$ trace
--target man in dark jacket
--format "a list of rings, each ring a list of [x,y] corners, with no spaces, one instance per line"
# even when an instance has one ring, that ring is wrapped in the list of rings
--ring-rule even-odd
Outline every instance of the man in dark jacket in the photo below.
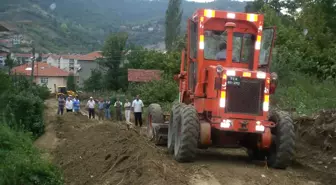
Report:
[[[63,115],[65,104],[65,100],[63,95],[60,95],[58,99],[58,109],[57,113],[59,116],[59,114]]]

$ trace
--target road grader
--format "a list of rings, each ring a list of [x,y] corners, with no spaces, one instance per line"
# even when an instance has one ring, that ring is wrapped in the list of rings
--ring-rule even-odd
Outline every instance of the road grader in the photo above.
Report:
[[[266,160],[268,165],[274,168],[285,169],[290,165],[294,154],[295,143],[294,124],[288,113],[270,109],[270,95],[275,93],[277,82],[277,73],[270,73],[270,64],[275,38],[275,27],[263,28],[264,16],[260,14],[241,13],[206,9],[199,9],[188,19],[187,32],[187,47],[182,52],[181,58],[180,73],[174,77],[179,82],[179,100],[174,103],[167,120],[159,104],[150,104],[148,108],[147,131],[147,136],[158,145],[166,144],[169,152],[179,162],[193,162],[196,158],[197,150],[211,147],[232,148],[242,147],[246,149],[248,156],[254,160]]]

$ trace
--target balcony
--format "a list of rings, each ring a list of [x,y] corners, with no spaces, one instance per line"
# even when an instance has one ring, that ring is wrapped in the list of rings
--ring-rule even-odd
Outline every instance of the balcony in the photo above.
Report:
[[[10,53],[10,49],[7,47],[1,44],[0,45],[0,53]]]

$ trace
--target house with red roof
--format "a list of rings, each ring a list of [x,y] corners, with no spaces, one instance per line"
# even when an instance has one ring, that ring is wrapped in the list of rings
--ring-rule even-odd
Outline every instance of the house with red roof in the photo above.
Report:
[[[161,76],[163,72],[164,71],[158,70],[154,70],[136,69],[128,69],[128,81],[131,82],[148,82],[154,80],[160,80]]]
[[[36,84],[43,85],[45,84],[49,89],[51,92],[55,92],[58,85],[59,86],[66,86],[67,82],[67,77],[69,76],[69,72],[48,64],[49,63],[41,62],[36,62],[34,66],[34,81]],[[11,72],[14,74],[23,75],[29,77],[31,76],[32,68],[31,63],[27,63],[13,68]],[[78,76],[77,79],[78,81]]]
[[[78,74],[79,81],[77,85],[82,86],[84,81],[91,76],[91,69],[95,69],[99,66],[96,60],[102,57],[102,55],[101,51],[94,51],[96,52],[92,52],[85,55],[73,54],[59,55],[53,54],[49,54],[46,60],[46,62],[50,65],[61,69],[68,72],[74,72],[77,76]]]

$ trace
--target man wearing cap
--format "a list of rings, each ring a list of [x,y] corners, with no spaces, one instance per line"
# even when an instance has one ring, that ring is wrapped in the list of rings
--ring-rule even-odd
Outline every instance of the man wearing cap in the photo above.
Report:
[[[90,97],[90,99],[87,103],[87,107],[89,112],[89,119],[93,118],[94,120],[95,116],[95,100],[94,102],[93,97]]]

